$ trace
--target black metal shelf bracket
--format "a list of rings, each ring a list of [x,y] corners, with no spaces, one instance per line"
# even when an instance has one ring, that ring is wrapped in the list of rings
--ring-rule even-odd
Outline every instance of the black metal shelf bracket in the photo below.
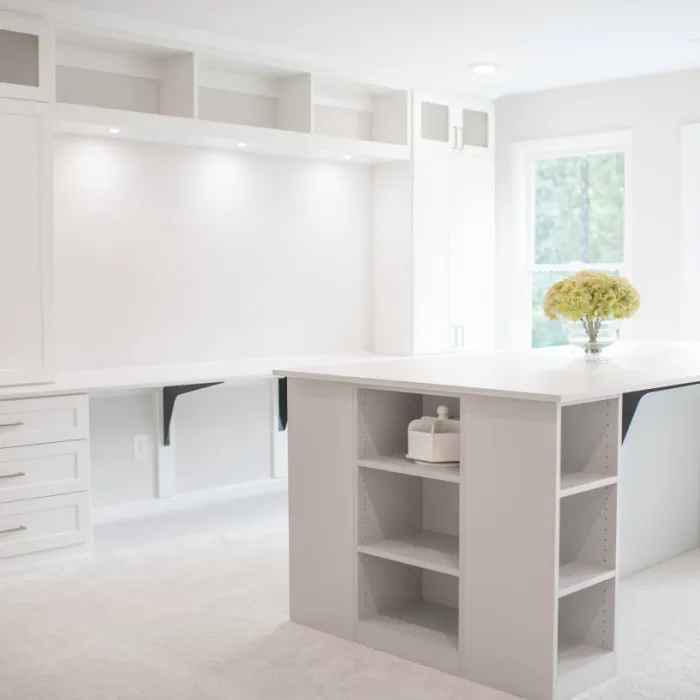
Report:
[[[225,383],[220,381],[218,382],[202,383],[185,385],[165,386],[162,389],[162,401],[163,409],[162,413],[163,427],[163,443],[165,447],[171,445],[170,430],[175,403],[178,397],[183,394],[218,385]]]
[[[278,415],[279,419],[278,424],[278,430],[281,432],[286,430],[288,421],[288,404],[287,381],[287,377],[278,378]]]
[[[622,397],[622,442],[623,444],[640,402],[643,397],[650,393],[675,389],[687,386],[691,386],[700,384],[700,382],[696,381],[669,386],[659,387],[637,391],[624,393]]]

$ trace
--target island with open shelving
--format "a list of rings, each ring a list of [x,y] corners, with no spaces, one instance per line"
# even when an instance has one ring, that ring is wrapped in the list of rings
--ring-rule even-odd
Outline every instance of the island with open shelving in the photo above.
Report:
[[[618,480],[621,446],[641,394],[700,382],[700,347],[690,344],[621,344],[609,363],[591,365],[575,355],[573,349],[387,359],[300,371],[275,371],[289,380],[290,615],[293,621],[532,700],[566,699],[616,674],[616,603],[618,584]],[[445,404],[461,422],[460,467],[416,464],[406,459],[408,423],[423,415],[434,415],[438,404]]]

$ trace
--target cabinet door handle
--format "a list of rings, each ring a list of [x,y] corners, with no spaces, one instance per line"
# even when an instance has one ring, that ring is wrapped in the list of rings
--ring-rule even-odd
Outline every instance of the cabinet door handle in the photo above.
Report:
[[[458,148],[458,128],[457,126],[453,126],[453,150],[457,150]]]
[[[8,423],[0,424],[0,428],[19,427],[24,426],[24,422],[20,420],[12,423]]]
[[[5,479],[18,477],[22,477],[26,475],[24,472],[15,472],[17,473],[5,474],[0,474],[0,479]]]
[[[464,128],[462,127],[461,126],[459,130],[460,134],[460,145],[459,150],[463,152],[465,147],[464,138]]]
[[[20,525],[20,526],[13,528],[2,530],[0,530],[0,535],[5,534],[9,534],[23,531],[27,530],[27,526]]]

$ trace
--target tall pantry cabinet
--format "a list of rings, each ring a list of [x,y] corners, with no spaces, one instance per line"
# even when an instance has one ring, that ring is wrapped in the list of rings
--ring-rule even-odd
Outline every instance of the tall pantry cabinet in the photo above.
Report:
[[[52,251],[52,148],[48,104],[53,98],[53,38],[50,30],[41,20],[9,12],[0,12],[0,327],[2,334],[0,345],[0,385],[42,382],[51,380]]]
[[[493,104],[486,101],[414,93],[412,103],[413,143],[411,163],[375,166],[375,322],[374,327],[375,351],[396,354],[459,352],[492,349],[494,344],[494,259],[495,255],[494,202],[495,183],[493,147]]]

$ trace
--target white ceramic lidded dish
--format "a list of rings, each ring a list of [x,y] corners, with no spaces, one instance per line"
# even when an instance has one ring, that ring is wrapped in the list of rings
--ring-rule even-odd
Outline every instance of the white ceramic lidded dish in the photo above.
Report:
[[[412,421],[408,427],[408,450],[407,459],[434,464],[458,464],[460,460],[460,420],[449,418],[449,411],[446,406],[442,405],[437,408],[437,417],[426,416]]]

